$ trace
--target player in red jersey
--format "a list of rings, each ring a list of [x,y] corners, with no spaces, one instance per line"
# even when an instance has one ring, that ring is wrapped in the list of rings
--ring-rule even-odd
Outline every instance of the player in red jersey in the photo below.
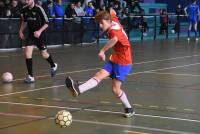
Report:
[[[125,93],[121,88],[122,82],[123,82],[130,71],[132,67],[132,61],[131,46],[129,42],[128,38],[121,25],[118,19],[114,10],[110,8],[110,13],[106,11],[101,11],[95,16],[95,20],[99,23],[100,27],[103,31],[107,32],[109,40],[106,44],[100,51],[98,55],[101,60],[106,61],[106,59],[105,52],[110,49],[113,48],[113,52],[110,57],[108,61],[105,64],[103,68],[99,71],[90,79],[84,83],[80,85],[76,82],[70,77],[68,76],[66,79],[66,85],[70,91],[71,91],[73,96],[77,96],[95,87],[104,79],[109,76],[112,78],[112,90],[115,95],[119,98],[124,106],[125,112],[125,117],[132,117],[135,113],[132,107],[129,102]]]

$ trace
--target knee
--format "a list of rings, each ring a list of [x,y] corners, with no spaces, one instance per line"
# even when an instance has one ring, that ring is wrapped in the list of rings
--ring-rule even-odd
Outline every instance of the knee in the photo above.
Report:
[[[118,87],[114,85],[112,86],[112,90],[116,97],[119,97],[121,94],[122,90]]]
[[[46,51],[41,51],[41,54],[43,58],[47,59],[49,56],[48,52],[45,50]]]
[[[32,52],[28,50],[25,50],[24,55],[25,53],[25,58],[28,59],[32,58]]]

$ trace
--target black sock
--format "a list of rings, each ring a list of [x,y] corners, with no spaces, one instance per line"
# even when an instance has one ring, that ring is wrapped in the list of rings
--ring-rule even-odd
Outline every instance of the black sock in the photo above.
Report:
[[[29,74],[32,78],[33,77],[32,64],[32,58],[28,59],[26,59],[26,64],[28,72],[28,76]]]
[[[47,60],[51,67],[51,68],[54,67],[55,67],[55,65],[53,60],[50,54],[49,57],[45,60]]]

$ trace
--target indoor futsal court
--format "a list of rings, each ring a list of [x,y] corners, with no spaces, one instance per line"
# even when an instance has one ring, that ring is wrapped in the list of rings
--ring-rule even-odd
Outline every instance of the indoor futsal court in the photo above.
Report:
[[[0,0],[0,134],[200,134],[200,0]]]
[[[14,81],[9,84],[0,84],[0,115],[1,119],[0,124],[0,133],[3,134],[53,134],[57,133],[62,134],[87,134],[91,133],[96,134],[184,134],[198,134],[200,131],[200,112],[199,95],[200,84],[199,80],[200,76],[200,59],[200,46],[195,41],[187,42],[184,38],[179,40],[167,40],[145,41],[142,43],[135,43],[133,48],[134,52],[134,69],[129,75],[123,87],[128,95],[131,103],[134,106],[136,113],[133,118],[125,118],[122,116],[123,110],[119,102],[112,93],[110,79],[106,79],[96,88],[91,90],[77,98],[72,97],[70,93],[64,85],[65,76],[69,75],[82,82],[95,73],[103,64],[96,56],[99,48],[95,46],[79,47],[54,48],[49,50],[54,56],[60,66],[57,76],[53,79],[50,77],[46,62],[44,63],[36,50],[34,54],[35,60],[34,68],[36,80],[34,84],[27,85],[23,83],[25,66],[22,59],[23,55],[20,51],[8,53],[1,53],[0,58],[1,67],[0,74],[8,70],[14,74]],[[70,111],[73,117],[73,122],[68,128],[61,128],[55,125],[54,118],[55,114],[61,110],[65,110]],[[94,64],[88,64],[90,62]]]

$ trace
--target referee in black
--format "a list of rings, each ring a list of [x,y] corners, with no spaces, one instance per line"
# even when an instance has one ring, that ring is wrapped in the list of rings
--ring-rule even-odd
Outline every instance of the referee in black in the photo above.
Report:
[[[34,44],[39,49],[43,58],[47,60],[51,67],[51,75],[52,77],[55,76],[57,69],[57,64],[55,63],[54,62],[51,56],[47,51],[46,43],[46,39],[45,30],[46,30],[48,26],[48,22],[49,22],[46,14],[43,8],[36,4],[35,4],[34,0],[25,0],[26,4],[27,5],[23,7],[21,14],[21,21],[19,33],[19,37],[23,40],[25,40],[25,52],[26,64],[28,72],[28,74],[24,81],[26,83],[32,83],[35,81],[33,76],[32,65],[32,55],[34,47]],[[26,27],[28,28],[28,33],[27,37],[25,37],[23,32]]]

